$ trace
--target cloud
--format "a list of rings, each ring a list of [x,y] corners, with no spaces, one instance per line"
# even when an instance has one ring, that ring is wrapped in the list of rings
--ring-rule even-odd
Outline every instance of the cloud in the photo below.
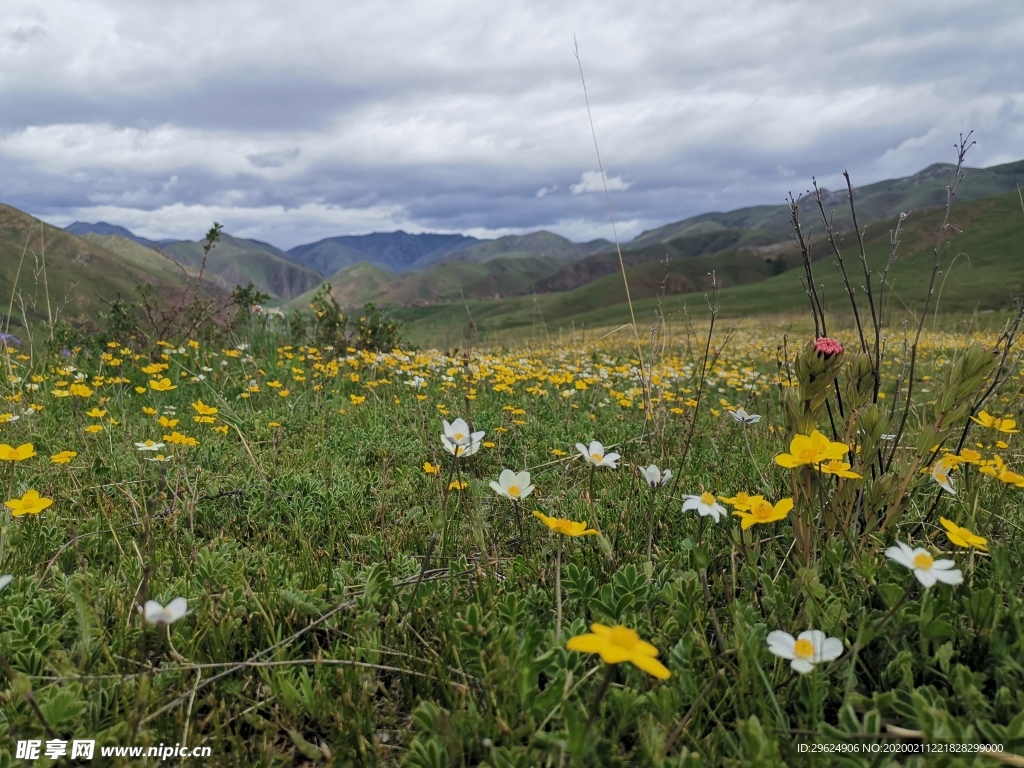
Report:
[[[582,174],[579,182],[570,186],[570,190],[573,195],[579,195],[594,192],[603,192],[607,186],[608,192],[621,191],[626,191],[632,186],[631,182],[627,183],[619,176],[608,176],[603,180],[600,171],[587,171]]]
[[[952,145],[961,131],[976,129],[968,164],[980,166],[1020,159],[1024,138],[1024,16],[1010,0],[977,0],[967,15],[957,0],[864,0],[822,25],[813,0],[725,0],[717,5],[591,0],[575,4],[395,0],[388,15],[368,0],[329,4],[309,0],[221,0],[156,4],[123,0],[5,0],[0,27],[0,178],[4,179],[3,202],[59,220],[111,218],[204,233],[213,211],[264,240],[283,246],[371,226],[474,232],[520,232],[543,227],[585,239],[609,236],[605,201],[595,163],[590,117],[610,176],[617,218],[645,229],[702,212],[775,202],[809,186],[811,175],[834,189],[846,168],[858,185],[902,175],[953,157]],[[589,117],[571,45],[578,38],[590,105]]]

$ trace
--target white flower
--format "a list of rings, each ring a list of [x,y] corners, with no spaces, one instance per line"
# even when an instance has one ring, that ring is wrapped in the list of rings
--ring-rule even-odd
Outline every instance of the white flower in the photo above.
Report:
[[[924,548],[912,549],[907,545],[897,541],[895,546],[888,548],[885,553],[888,558],[905,567],[912,570],[919,581],[925,588],[929,588],[938,582],[954,585],[962,583],[963,579],[962,573],[954,567],[955,561],[949,559],[937,560]]]
[[[719,522],[721,515],[726,514],[727,510],[718,502],[713,494],[706,491],[699,495],[687,495],[683,497],[687,500],[683,503],[682,512],[696,509],[701,516],[713,516],[715,523]]]
[[[804,631],[796,638],[786,632],[775,630],[768,634],[767,639],[769,650],[778,657],[791,660],[791,667],[799,673],[804,674],[813,670],[815,664],[834,660],[843,653],[843,644],[840,639],[827,636],[819,630]]]
[[[605,448],[601,442],[593,440],[588,447],[581,443],[577,443],[576,447],[584,459],[596,467],[605,467],[617,468],[617,462],[620,458],[620,454],[615,452],[605,454]]]
[[[452,444],[464,446],[479,442],[486,433],[483,431],[471,432],[470,428],[466,421],[461,418],[457,418],[454,422],[450,423],[446,420],[442,420],[443,428],[443,437]]]
[[[759,422],[761,418],[761,415],[752,414],[748,414],[742,407],[735,410],[729,410],[728,413],[737,421],[746,424],[754,424]]]
[[[949,475],[953,467],[948,463],[945,456],[936,463],[931,472],[932,479],[938,483],[942,489],[956,497],[956,493],[951,483]]]
[[[169,461],[174,457],[171,455],[158,454],[153,457],[146,457],[145,460],[155,462],[165,462]]]
[[[886,441],[892,441],[896,439],[896,435],[894,434],[882,434],[880,437],[881,440]]]
[[[203,366],[202,365],[201,370],[205,372],[212,372],[213,370],[214,369],[208,366]]]
[[[640,472],[652,489],[665,484],[672,476],[671,470],[667,469],[662,472],[654,463],[646,467],[641,467]]]
[[[145,604],[143,611],[145,620],[150,623],[157,624],[170,624],[188,614],[186,598],[178,597],[169,602],[165,607],[153,600],[148,600]]]
[[[12,574],[8,574],[0,576],[0,590],[2,590],[12,582],[14,578]]]
[[[406,384],[414,388],[419,389],[427,386],[426,380],[419,376],[415,376],[413,379],[406,381]]]
[[[530,484],[531,477],[529,472],[525,471],[517,473],[509,469],[503,469],[499,476],[498,481],[490,481],[490,487],[500,496],[516,501],[526,498],[534,490],[534,486]]]
[[[157,451],[166,445],[162,442],[155,442],[151,440],[147,440],[144,442],[138,442],[134,444],[139,451]]]

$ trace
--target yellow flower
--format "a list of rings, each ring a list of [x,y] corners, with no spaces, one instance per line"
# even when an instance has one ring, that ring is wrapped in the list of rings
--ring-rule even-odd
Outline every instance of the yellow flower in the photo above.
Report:
[[[168,377],[164,377],[158,380],[150,380],[149,383],[150,388],[159,392],[164,392],[176,389],[177,387],[173,385]]]
[[[93,394],[93,390],[84,384],[74,383],[69,388],[70,395],[78,397],[87,398]]]
[[[980,465],[982,462],[982,455],[980,452],[966,448],[961,450],[957,457],[960,462],[968,463],[976,465]]]
[[[85,415],[90,417],[97,418],[101,418],[107,414],[107,410],[102,410],[97,407],[93,407],[91,410],[86,412]]]
[[[198,415],[193,417],[193,421],[196,423],[209,424],[215,423],[216,419],[212,416],[200,416]]]
[[[614,664],[628,661],[647,673],[660,679],[668,679],[671,675],[670,671],[656,659],[660,652],[654,646],[640,639],[636,631],[621,625],[610,627],[596,623],[591,625],[591,633],[577,636],[569,639],[566,645],[567,650],[599,654],[605,663]]]
[[[170,419],[165,416],[161,416],[158,420],[161,426],[170,429],[174,427],[179,423],[179,419]]]
[[[103,431],[103,426],[98,424],[94,424],[84,428],[86,433],[94,434]]]
[[[55,464],[68,464],[71,460],[77,456],[77,452],[73,451],[64,451],[51,456],[51,462]]]
[[[567,454],[565,451],[555,448],[550,451],[552,455],[560,457],[562,456],[566,456]]]
[[[137,386],[134,388],[137,394],[143,394],[147,391],[145,387],[139,386]]]
[[[174,430],[170,435],[164,435],[162,439],[168,443],[192,446],[196,446],[200,444],[195,438],[188,436]]]
[[[776,456],[776,463],[785,468],[794,468],[804,465],[818,465],[831,460],[841,460],[849,449],[847,445],[836,442],[831,442],[825,435],[814,429],[810,436],[799,434],[795,435],[790,444],[790,451]]]
[[[28,514],[37,514],[52,505],[52,499],[41,497],[37,491],[33,490],[29,490],[19,499],[6,500],[5,504],[11,511],[12,517],[17,517]]]
[[[144,406],[142,409],[143,413],[147,415],[152,416],[157,414],[157,410],[155,408]]]
[[[357,405],[362,403],[366,400],[365,396],[356,395],[354,394],[350,394],[349,397],[350,400],[353,405]]]
[[[756,524],[764,524],[778,521],[784,519],[793,508],[794,502],[792,498],[782,499],[773,506],[770,501],[760,498],[750,506],[749,511],[733,511],[734,515],[741,517],[741,527],[744,531]]]
[[[992,416],[985,411],[981,411],[977,417],[972,416],[971,419],[984,427],[991,428],[1003,433],[1012,434],[1019,432],[1016,428],[1016,421],[1009,418],[1000,418]]]
[[[572,537],[578,537],[586,535],[597,535],[600,533],[596,530],[587,528],[587,523],[583,522],[576,522],[569,520],[547,516],[536,510],[531,513],[551,530],[560,534]]]
[[[751,505],[758,496],[752,496],[745,492],[739,492],[733,497],[720,497],[720,500],[729,504],[737,510],[744,511],[749,510]]]
[[[836,475],[843,478],[852,479],[861,479],[862,476],[850,470],[851,464],[836,459],[832,459],[820,465],[819,470],[823,473]]]
[[[466,489],[468,486],[468,482],[464,481],[454,480],[449,483],[449,490],[455,490],[460,491]]]
[[[278,391],[278,395],[283,398],[289,396],[290,392],[288,389],[281,389],[279,390]]]
[[[227,425],[221,425],[223,426],[217,426],[213,427],[213,431],[226,435],[229,429]]]
[[[269,423],[268,421],[268,426],[274,428],[280,427],[281,425],[279,422],[275,421],[270,421]]]
[[[191,404],[192,408],[199,414],[203,416],[211,416],[217,414],[219,410],[218,408],[206,405],[200,400]]]
[[[18,462],[32,457],[36,455],[33,444],[23,444],[13,449],[10,445],[4,444],[0,444],[0,460]]]
[[[423,463],[423,471],[427,474],[439,474],[439,468],[435,466],[428,462]]]
[[[950,542],[957,546],[965,548],[975,547],[983,551],[987,551],[987,539],[977,535],[966,528],[960,527],[945,518],[940,517],[940,522],[947,532],[947,536]]]

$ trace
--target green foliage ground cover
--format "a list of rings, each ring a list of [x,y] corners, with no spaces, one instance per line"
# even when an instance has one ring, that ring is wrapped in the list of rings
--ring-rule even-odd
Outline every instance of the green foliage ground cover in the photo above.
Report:
[[[39,514],[2,517],[0,570],[15,577],[0,594],[0,652],[5,662],[0,748],[8,765],[18,738],[97,738],[102,744],[207,744],[223,765],[793,765],[805,760],[799,745],[999,745],[1003,754],[831,754],[821,760],[834,765],[988,765],[1009,753],[1024,754],[1024,503],[1010,472],[1023,469],[1019,435],[970,421],[981,412],[1020,420],[1022,383],[1016,340],[982,332],[922,336],[905,430],[898,429],[910,364],[901,329],[886,337],[876,393],[853,329],[838,332],[848,351],[809,379],[807,337],[764,326],[731,334],[720,324],[705,354],[705,331],[660,326],[638,359],[622,332],[598,342],[520,343],[453,357],[437,351],[364,351],[297,340],[279,319],[267,317],[218,346],[181,339],[142,349],[130,338],[106,338],[50,356],[14,347],[2,358],[0,443],[33,446],[35,456],[0,462],[0,485],[9,501],[34,490],[54,503]],[[593,623],[628,626],[656,648],[671,677],[665,680],[564,647]],[[718,522],[681,508],[687,495],[744,493],[797,501],[786,519],[744,529],[729,513]],[[843,641],[843,656],[801,676],[767,649],[768,632],[799,633],[813,627]],[[811,424],[851,449],[846,458],[861,481],[774,462]],[[884,553],[897,539],[954,560],[964,584],[925,587]],[[441,438],[442,422],[458,416],[486,433],[472,455],[455,460]],[[490,488],[503,468],[529,471],[536,490],[517,506]],[[186,597],[190,614],[165,627],[145,623],[137,604]],[[560,542],[531,511],[599,526],[601,533]],[[623,455],[618,467],[591,469],[574,445],[596,439]],[[987,539],[987,551],[955,547],[938,521],[943,516]],[[962,456],[951,475],[956,495],[942,494],[928,470],[944,455]],[[654,462],[675,476],[655,493],[638,472]],[[763,416],[747,427],[729,417],[727,406]],[[1003,479],[980,472],[997,457],[1005,463]],[[558,637],[556,562],[565,618]]]

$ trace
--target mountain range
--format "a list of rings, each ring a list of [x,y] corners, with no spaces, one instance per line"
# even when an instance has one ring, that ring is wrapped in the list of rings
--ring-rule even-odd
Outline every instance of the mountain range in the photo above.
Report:
[[[453,301],[505,301],[517,296],[556,294],[565,307],[583,310],[586,301],[611,301],[594,286],[621,281],[622,266],[639,282],[668,296],[701,289],[707,272],[713,270],[733,284],[760,283],[795,266],[788,205],[759,206],[701,214],[644,232],[622,246],[621,264],[615,245],[604,239],[579,244],[546,230],[485,240],[458,234],[392,232],[332,237],[284,250],[269,243],[223,234],[203,266],[201,241],[146,239],[117,224],[75,222],[62,232],[12,208],[0,208],[0,281],[31,293],[25,280],[39,281],[39,269],[14,271],[28,242],[38,265],[37,245],[61,271],[50,280],[70,292],[65,313],[79,308],[87,313],[119,293],[130,293],[136,282],[153,282],[166,291],[181,290],[184,274],[195,275],[201,268],[216,291],[251,282],[284,307],[304,309],[316,288],[327,281],[341,306],[356,306],[370,300],[382,305],[420,307]],[[860,226],[887,221],[900,213],[942,206],[953,165],[935,164],[913,175],[856,188],[854,194]],[[1024,160],[983,169],[968,168],[956,199],[963,201],[992,198],[1024,186]],[[840,231],[851,227],[847,193],[823,190],[824,205]],[[803,228],[821,232],[816,203],[805,195],[798,207]],[[45,317],[38,299],[25,314]]]

